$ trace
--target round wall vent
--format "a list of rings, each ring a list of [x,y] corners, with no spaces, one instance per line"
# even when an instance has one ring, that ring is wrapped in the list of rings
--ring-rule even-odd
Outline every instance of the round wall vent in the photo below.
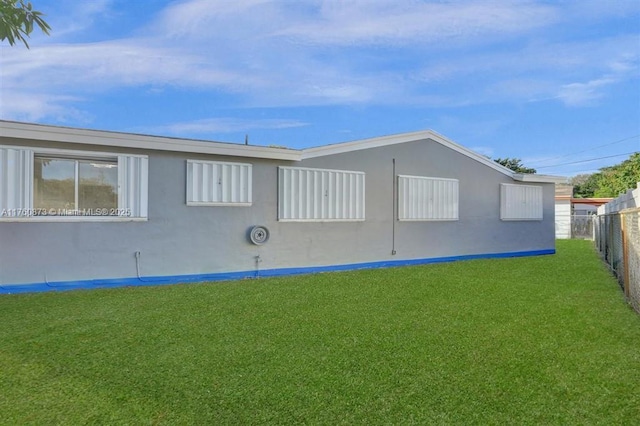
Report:
[[[262,226],[255,226],[250,229],[249,238],[252,243],[257,245],[261,245],[267,242],[269,238],[269,232],[267,228]]]

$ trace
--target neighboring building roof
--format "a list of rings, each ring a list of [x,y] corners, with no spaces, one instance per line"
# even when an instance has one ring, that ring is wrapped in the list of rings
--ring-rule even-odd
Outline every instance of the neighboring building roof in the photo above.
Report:
[[[119,147],[230,156],[298,161],[306,159],[410,142],[429,139],[466,156],[518,181],[544,183],[566,183],[566,178],[553,176],[530,174],[518,174],[488,158],[464,147],[431,130],[406,133],[335,144],[299,150],[276,147],[268,147],[179,138],[96,130],[83,129],[0,120],[0,136],[21,139],[28,139],[76,144],[84,144],[109,147]]]
[[[585,204],[589,205],[598,206],[605,204],[613,200],[613,198],[571,198],[571,203],[574,204]]]

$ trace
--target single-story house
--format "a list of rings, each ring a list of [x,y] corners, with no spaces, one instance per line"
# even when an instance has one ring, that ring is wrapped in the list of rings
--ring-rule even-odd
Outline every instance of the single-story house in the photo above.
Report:
[[[11,292],[188,282],[414,264],[476,258],[540,255],[555,253],[554,202],[554,177],[518,174],[429,130],[299,150],[81,129],[0,120],[0,292]]]

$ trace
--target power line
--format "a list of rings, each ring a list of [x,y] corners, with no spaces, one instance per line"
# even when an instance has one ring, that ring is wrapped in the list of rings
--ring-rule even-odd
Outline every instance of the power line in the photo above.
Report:
[[[552,161],[575,155],[605,147],[630,140],[636,138],[640,137],[640,133],[632,136],[601,145],[593,147],[580,151],[573,153],[566,154],[548,159],[542,160],[537,161],[532,163],[533,166],[538,163]],[[542,166],[536,168],[552,167],[554,166]]]
[[[582,163],[599,160],[629,155],[631,155],[637,152],[638,151],[634,151],[632,152],[626,153],[613,155],[594,158],[565,163],[563,163],[552,165],[536,167],[538,169],[556,167]]]

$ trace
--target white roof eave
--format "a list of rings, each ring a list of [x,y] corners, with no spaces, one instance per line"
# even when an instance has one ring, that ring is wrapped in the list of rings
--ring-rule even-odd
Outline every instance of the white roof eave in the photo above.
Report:
[[[105,131],[73,128],[0,120],[0,137],[74,144],[85,144],[97,146],[167,151],[218,155],[225,156],[297,161],[367,149],[429,139],[487,166],[517,181],[537,183],[567,183],[567,178],[563,177],[532,174],[518,174],[488,158],[462,146],[431,130],[404,133],[311,148],[301,150],[217,142]]]
[[[216,155],[242,157],[300,161],[301,151],[289,149],[205,141],[124,133],[71,128],[36,124],[0,121],[0,136],[9,138],[26,139],[75,144],[85,144],[102,146],[193,153],[212,154]]]
[[[564,184],[568,182],[568,178],[567,177],[547,175],[531,174],[514,174],[513,176],[514,180],[523,182],[540,183],[547,183]]]

